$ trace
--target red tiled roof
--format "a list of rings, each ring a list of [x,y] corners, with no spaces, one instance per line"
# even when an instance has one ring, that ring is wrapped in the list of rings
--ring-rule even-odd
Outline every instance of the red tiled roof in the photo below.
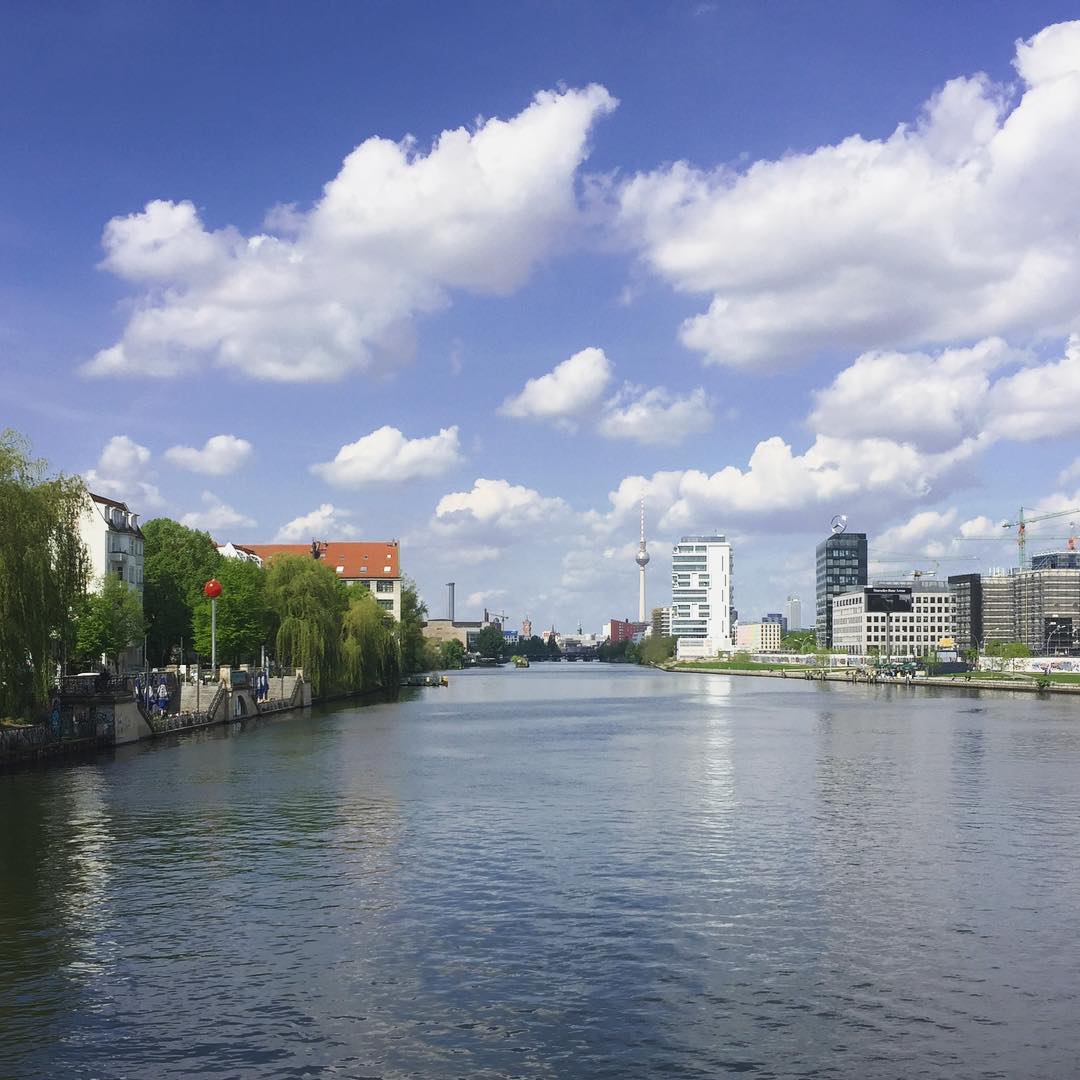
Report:
[[[399,547],[397,541],[373,541],[333,541],[325,542],[321,561],[337,573],[342,580],[391,578],[400,577]],[[311,543],[299,544],[233,544],[238,548],[255,553],[266,562],[277,555],[288,554],[311,558]]]

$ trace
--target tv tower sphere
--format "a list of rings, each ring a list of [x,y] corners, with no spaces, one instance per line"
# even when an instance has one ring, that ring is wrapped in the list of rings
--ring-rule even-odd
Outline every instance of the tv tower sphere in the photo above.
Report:
[[[650,554],[642,547],[635,556],[635,560],[639,567],[643,568],[650,562]]]

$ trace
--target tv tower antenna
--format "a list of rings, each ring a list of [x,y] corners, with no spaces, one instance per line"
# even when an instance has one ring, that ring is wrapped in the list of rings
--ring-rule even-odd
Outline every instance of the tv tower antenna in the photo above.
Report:
[[[639,548],[635,560],[639,568],[639,604],[638,621],[642,623],[646,622],[646,592],[645,569],[650,559],[646,546],[644,514],[645,503],[643,498],[640,503],[640,531]]]

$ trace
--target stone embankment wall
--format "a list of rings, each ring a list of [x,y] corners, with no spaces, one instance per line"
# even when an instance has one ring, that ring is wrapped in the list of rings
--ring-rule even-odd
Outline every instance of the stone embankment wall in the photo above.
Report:
[[[1039,687],[1033,679],[1004,680],[957,677],[943,678],[895,676],[875,676],[869,679],[852,670],[821,672],[788,670],[784,671],[682,667],[673,665],[665,666],[663,670],[686,674],[703,674],[746,677],[792,679],[882,685],[914,685],[948,689],[968,689],[1017,691],[1030,693],[1080,694],[1080,684],[1052,683],[1047,687]]]

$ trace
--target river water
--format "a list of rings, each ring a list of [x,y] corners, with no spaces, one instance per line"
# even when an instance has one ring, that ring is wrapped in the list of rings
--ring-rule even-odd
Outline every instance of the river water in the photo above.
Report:
[[[397,704],[335,707],[124,749],[93,763],[0,777],[0,1077],[102,1077],[1071,1077],[1080,1068],[1080,701],[682,674],[595,665],[535,665],[530,669],[452,674],[449,688],[414,691]]]

